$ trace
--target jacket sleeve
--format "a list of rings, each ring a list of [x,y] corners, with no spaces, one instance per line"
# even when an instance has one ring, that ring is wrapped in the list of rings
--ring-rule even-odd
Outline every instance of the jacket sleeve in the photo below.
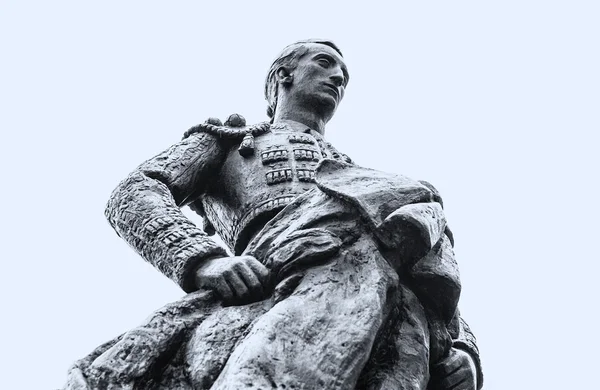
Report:
[[[147,261],[180,286],[184,291],[189,292],[196,290],[193,271],[203,259],[215,256],[226,256],[226,251],[215,243],[206,233],[183,215],[180,207],[190,202],[204,190],[215,170],[219,168],[225,156],[226,151],[216,136],[206,133],[195,133],[167,150],[143,163],[118,185],[110,197],[105,212],[107,219],[118,235],[122,238]]]
[[[468,325],[460,315],[458,308],[456,311],[448,327],[449,333],[452,338],[452,346],[455,348],[460,349],[468,353],[472,357],[476,367],[477,373],[477,385],[478,389],[481,389],[483,385],[483,375],[479,353],[475,337]],[[433,194],[434,200],[438,202],[443,206],[443,201],[438,191],[433,185],[428,182],[420,179],[419,182],[431,190]],[[448,238],[452,246],[454,246],[454,238],[452,232],[447,225],[444,232]]]
[[[463,318],[461,317],[458,308],[449,328],[449,332],[453,340],[453,347],[465,351],[472,357],[476,367],[477,373],[477,388],[481,389],[483,385],[483,375],[479,353],[475,337],[470,328]]]

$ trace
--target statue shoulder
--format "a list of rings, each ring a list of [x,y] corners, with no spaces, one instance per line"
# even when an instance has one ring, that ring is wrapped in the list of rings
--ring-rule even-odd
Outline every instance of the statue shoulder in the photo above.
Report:
[[[250,126],[246,126],[246,121],[244,117],[238,114],[233,114],[228,117],[224,124],[220,119],[212,117],[207,119],[204,123],[194,126],[187,130],[183,136],[183,140],[191,136],[191,135],[199,133],[210,134],[222,139],[234,141],[240,141],[244,139],[244,137],[250,135],[255,136],[263,134],[270,130],[270,122],[262,122],[258,124]]]
[[[437,202],[441,204],[442,208],[443,206],[443,202],[440,194],[436,187],[434,186],[429,182],[425,180],[418,180],[419,183],[426,187],[431,191],[433,195],[433,199]]]
[[[433,186],[430,182],[423,180],[418,180],[422,185],[426,187],[432,192],[433,198],[434,201],[439,203],[442,207],[444,206],[442,198],[439,192],[436,187]],[[448,237],[452,246],[453,248],[455,243],[455,242],[453,233],[447,224],[445,228],[445,233]]]

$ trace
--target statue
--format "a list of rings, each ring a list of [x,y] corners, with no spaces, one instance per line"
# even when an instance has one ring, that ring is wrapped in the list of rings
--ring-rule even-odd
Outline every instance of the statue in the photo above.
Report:
[[[269,69],[265,90],[270,121],[249,127],[241,115],[231,115],[224,124],[213,118],[187,131],[182,141],[140,165],[113,192],[105,213],[111,225],[139,254],[189,294],[157,311],[138,327],[102,345],[72,366],[65,389],[481,389],[482,373],[475,338],[458,313],[460,282],[452,248],[454,241],[443,214],[441,197],[430,183],[359,167],[324,139],[325,128],[343,97],[349,76],[340,50],[330,41],[307,40],[287,46]],[[179,210],[187,204],[205,218],[203,230],[192,223]],[[210,237],[216,232],[230,248],[231,256]]]

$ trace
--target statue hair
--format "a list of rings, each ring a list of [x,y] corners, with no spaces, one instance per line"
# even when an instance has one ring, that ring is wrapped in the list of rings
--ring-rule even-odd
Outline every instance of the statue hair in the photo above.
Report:
[[[287,46],[282,51],[272,64],[267,75],[265,83],[265,98],[268,102],[267,115],[273,120],[276,109],[278,94],[278,83],[276,77],[277,70],[282,66],[286,66],[292,70],[296,68],[299,60],[308,53],[309,49],[308,44],[322,44],[330,47],[336,51],[341,56],[343,56],[340,50],[332,41],[314,39],[310,39],[297,42]]]

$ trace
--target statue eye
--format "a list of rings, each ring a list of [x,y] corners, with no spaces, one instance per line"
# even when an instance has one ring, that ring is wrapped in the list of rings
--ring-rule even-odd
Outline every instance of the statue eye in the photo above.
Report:
[[[329,68],[331,64],[331,63],[328,59],[324,58],[319,58],[317,61],[319,65],[320,65],[325,68]]]

